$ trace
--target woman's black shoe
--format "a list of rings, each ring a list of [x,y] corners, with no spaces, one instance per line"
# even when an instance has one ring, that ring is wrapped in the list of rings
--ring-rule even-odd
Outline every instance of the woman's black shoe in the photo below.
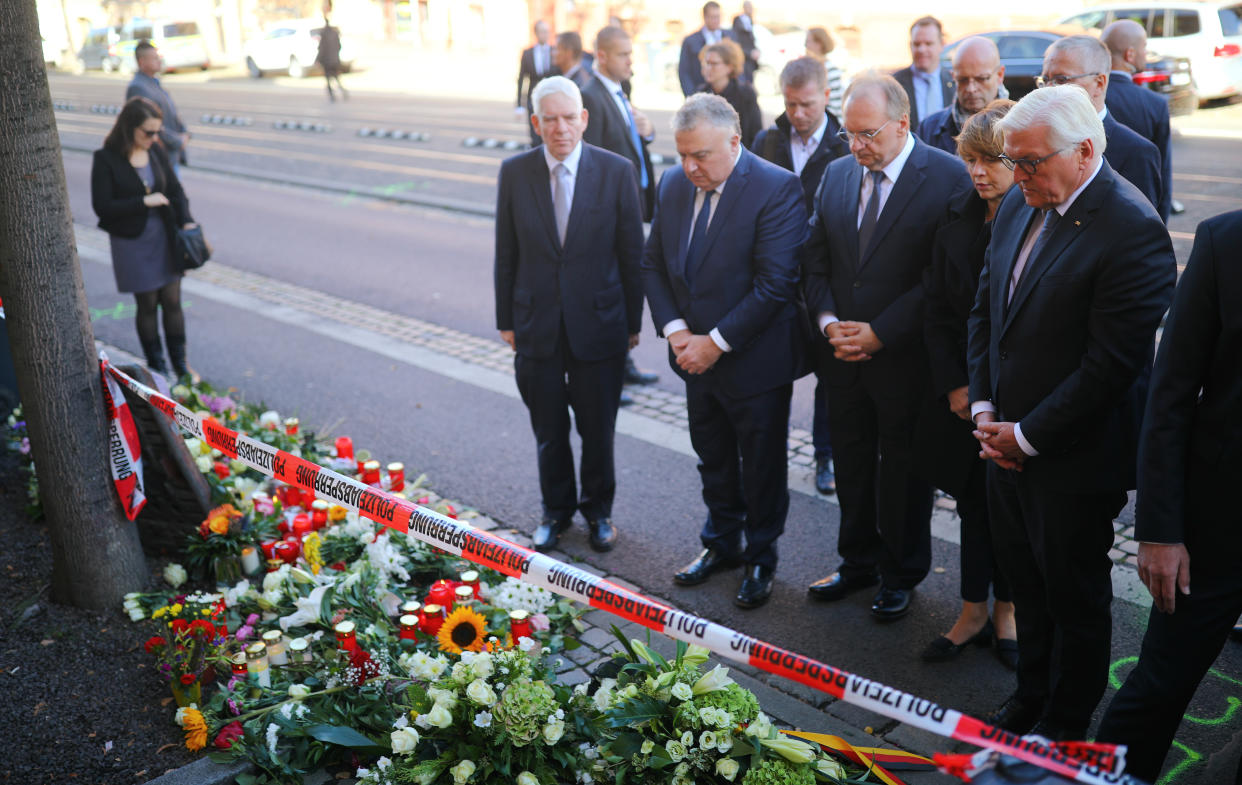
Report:
[[[951,660],[957,657],[963,649],[972,644],[982,647],[991,645],[994,629],[990,618],[981,630],[962,644],[955,644],[946,637],[941,636],[936,639],[925,648],[920,656],[924,662],[943,662]]]
[[[1018,664],[1018,653],[1019,649],[1017,640],[998,638],[995,641],[995,653],[998,660],[1008,669],[1015,672]]]

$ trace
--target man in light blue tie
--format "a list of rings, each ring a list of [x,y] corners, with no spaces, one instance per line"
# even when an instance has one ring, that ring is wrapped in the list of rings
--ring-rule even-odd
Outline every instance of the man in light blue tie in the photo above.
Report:
[[[892,74],[906,92],[910,106],[910,125],[916,130],[923,119],[953,104],[955,97],[954,81],[948,69],[943,68],[940,59],[944,44],[942,24],[933,16],[925,16],[915,21],[910,29],[910,48],[913,64]]]

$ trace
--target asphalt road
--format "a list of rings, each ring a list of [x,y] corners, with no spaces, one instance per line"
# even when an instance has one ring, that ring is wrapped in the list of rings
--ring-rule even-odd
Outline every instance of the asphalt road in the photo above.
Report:
[[[494,197],[494,174],[504,152],[461,148],[465,136],[523,139],[508,106],[357,93],[348,104],[328,105],[318,91],[244,82],[180,83],[168,80],[195,134],[184,179],[195,215],[213,239],[218,263],[331,294],[363,313],[376,309],[426,320],[476,336],[493,337],[491,222],[486,218],[348,195],[348,188],[383,189],[486,207]],[[437,491],[479,508],[516,530],[533,531],[539,507],[533,440],[520,400],[365,347],[329,314],[315,330],[285,319],[243,297],[187,285],[186,301],[192,363],[206,378],[301,419],[304,427],[346,434],[384,459],[403,460],[412,473],[426,472]],[[812,604],[805,599],[804,585],[834,569],[837,508],[816,497],[794,493],[773,601],[759,611],[741,612],[731,604],[738,576],[722,576],[695,590],[673,587],[670,575],[697,551],[697,530],[703,514],[694,459],[640,438],[620,436],[617,445],[619,488],[615,516],[622,533],[618,549],[604,556],[590,552],[580,529],[562,539],[567,553],[628,579],[656,597],[772,642],[973,714],[984,714],[1012,691],[1013,677],[983,650],[968,651],[955,662],[931,667],[918,661],[917,651],[950,625],[957,611],[957,546],[936,540],[933,572],[919,589],[911,616],[893,625],[875,624],[865,592],[835,605]],[[1230,643],[1190,709],[1165,780],[1183,785],[1225,782],[1242,751],[1235,713],[1242,704],[1242,652]],[[1175,141],[1176,194],[1189,209],[1170,226],[1182,261],[1197,220],[1242,205],[1242,159],[1237,138],[1194,136]],[[58,111],[71,204],[78,225],[94,225],[89,199],[89,155],[71,151],[97,148],[113,118],[83,110],[123,94],[123,83],[109,78],[54,77],[53,98],[78,105],[78,111]],[[85,253],[82,268],[98,339],[137,352],[128,295],[117,295],[105,253]],[[1118,676],[1138,649],[1147,610],[1116,601],[1113,649]],[[433,138],[425,143],[364,141],[353,135],[363,125],[428,130]],[[664,362],[664,345],[648,328],[638,351],[639,363],[662,371],[662,387],[679,389]],[[829,709],[824,730],[842,720],[883,730],[885,720],[839,705]],[[275,118],[328,120],[332,133],[277,131],[269,123]],[[283,186],[205,168],[336,184],[338,190]],[[250,127],[203,125],[195,121],[205,112],[251,116]],[[809,428],[809,381],[799,384],[793,425]],[[916,734],[886,738],[928,752],[936,745]]]

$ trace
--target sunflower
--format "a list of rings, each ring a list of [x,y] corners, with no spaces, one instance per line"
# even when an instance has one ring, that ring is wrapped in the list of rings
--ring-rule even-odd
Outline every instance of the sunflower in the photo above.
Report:
[[[464,606],[459,606],[444,621],[437,635],[439,649],[460,655],[465,649],[478,652],[483,650],[486,635],[485,620],[483,616]]]
[[[203,716],[197,709],[189,708],[184,711],[183,722],[183,727],[185,735],[185,746],[192,751],[201,749],[206,746],[208,731],[207,725]]]

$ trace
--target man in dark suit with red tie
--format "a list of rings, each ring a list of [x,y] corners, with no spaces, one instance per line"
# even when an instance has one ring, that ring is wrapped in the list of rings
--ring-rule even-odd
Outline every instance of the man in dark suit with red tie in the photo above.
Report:
[[[913,438],[918,413],[931,398],[929,362],[923,339],[923,275],[932,260],[934,234],[949,219],[949,206],[960,203],[972,184],[961,161],[916,139],[911,131],[907,95],[893,77],[870,71],[855,78],[845,96],[844,129],[852,154],[830,163],[815,203],[809,239],[803,251],[807,305],[829,350],[821,354],[820,376],[828,383],[828,404],[841,515],[838,550],[842,560],[837,571],[809,586],[813,598],[834,601],[880,582],[870,608],[873,615],[884,622],[906,615],[914,589],[930,570],[932,489],[913,465]]]
[[[547,23],[540,19],[534,26],[536,44],[524,50],[521,55],[517,85],[516,112],[531,112],[531,94],[537,85],[543,78],[558,73],[555,65],[553,48],[550,43],[550,33]],[[531,145],[537,145],[541,141],[532,126],[531,131]]]
[[[1105,134],[1095,106],[1079,86],[1044,87],[1024,97],[997,125],[1004,137],[1002,161],[1014,167],[1015,185],[998,210],[967,332],[971,411],[982,456],[989,460],[988,493],[994,555],[1012,590],[1020,649],[1017,691],[987,720],[1013,733],[1034,732],[1052,740],[1084,739],[1093,710],[1105,690],[1110,660],[1113,522],[1134,485],[1135,446],[1144,393],[1139,375],[1150,358],[1155,331],[1171,299],[1177,269],[1169,235],[1151,203],[1105,161]]]
[[[673,576],[680,586],[698,585],[723,568],[746,566],[734,603],[741,608],[758,608],[770,598],[778,556],[776,544],[788,513],[787,438],[793,380],[804,373],[803,331],[797,306],[798,271],[797,250],[805,235],[806,213],[798,177],[751,154],[741,146],[739,116],[723,97],[698,93],[687,100],[674,117],[674,132],[682,166],[668,171],[661,179],[659,202],[642,263],[644,288],[657,332],[668,339],[670,367],[685,381],[691,440],[698,458],[707,518],[699,534],[704,551]]]
[[[541,82],[533,92],[534,125],[544,145],[504,161],[499,176],[495,253],[496,318],[502,339],[515,350],[515,380],[529,412],[536,439],[543,513],[532,542],[538,550],[551,550],[578,511],[586,518],[591,548],[598,551],[611,550],[617,534],[610,515],[616,486],[613,453],[614,432],[627,350],[638,344],[642,307],[639,262],[642,250],[642,224],[632,167],[625,159],[582,142],[582,133],[589,121],[576,84],[556,75]],[[575,480],[568,409],[572,408],[582,445],[580,492]]]
[[[1242,433],[1237,416],[1242,410],[1242,323],[1242,270],[1236,250],[1242,246],[1242,210],[1210,218],[1199,225],[1190,259],[1182,276],[1167,319],[1153,373],[1140,443],[1135,537],[1139,540],[1139,574],[1155,599],[1138,662],[1106,711],[1097,734],[1098,740],[1128,745],[1126,772],[1155,783],[1186,708],[1199,683],[1220,652],[1232,626],[1242,612],[1242,575],[1236,560],[1242,549],[1242,529],[1236,517],[1236,480],[1242,472]]]

